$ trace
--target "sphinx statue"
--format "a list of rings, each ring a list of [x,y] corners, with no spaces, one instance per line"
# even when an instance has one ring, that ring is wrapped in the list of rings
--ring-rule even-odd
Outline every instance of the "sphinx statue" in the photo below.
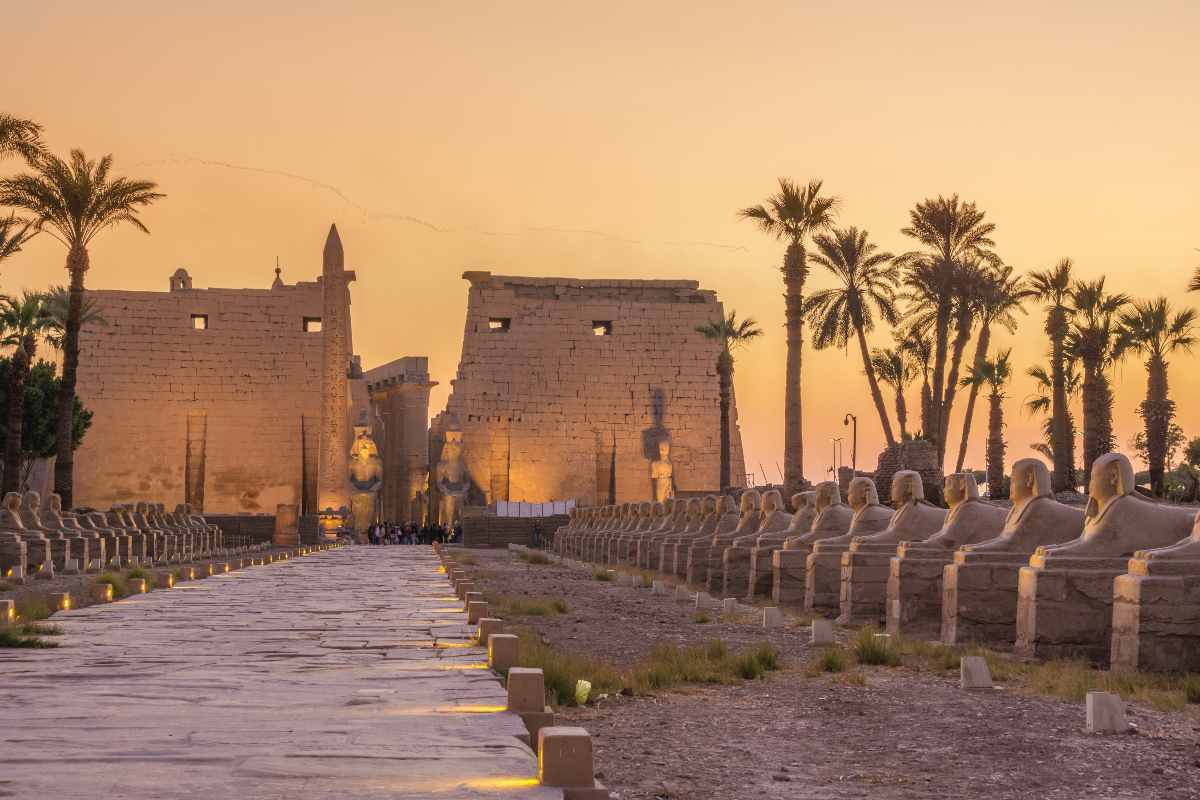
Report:
[[[598,543],[596,556],[594,560],[598,563],[605,564],[611,563],[614,553],[614,542],[622,536],[644,530],[653,522],[654,504],[648,501],[631,504],[631,521],[625,527],[609,531],[602,534]]]
[[[801,530],[802,523],[795,525],[796,531],[785,539],[783,546],[772,553],[772,582],[771,595],[776,604],[782,606],[800,605],[804,602],[807,561],[816,542],[845,535],[849,529],[853,513],[852,508],[842,502],[839,486],[836,481],[824,481],[815,486],[813,510],[816,514],[806,530]]]
[[[925,501],[923,482],[918,472],[900,469],[893,477],[890,496],[896,509],[886,529],[877,533],[853,538],[847,552],[842,554],[839,623],[844,625],[883,624],[887,585],[891,559],[901,542],[923,542],[941,530],[947,517],[947,511]]]
[[[568,510],[568,520],[566,524],[558,527],[554,532],[550,541],[550,549],[554,552],[558,553],[568,537],[580,527],[584,518],[584,514],[583,509],[576,507]]]
[[[64,535],[62,531],[48,529],[43,525],[40,515],[41,498],[37,491],[26,491],[21,497],[18,513],[25,528],[30,531],[40,533],[50,544],[52,561],[56,571],[67,573],[77,572],[84,565],[80,564],[77,551],[72,551],[72,544],[79,548],[83,541],[76,542]]]
[[[1196,514],[1190,536],[1175,544],[1165,547],[1137,551],[1128,563],[1126,573],[1117,577],[1114,584],[1113,629],[1110,660],[1112,669],[1183,673],[1200,671],[1200,575],[1200,514]]]
[[[657,442],[658,458],[651,463],[651,478],[654,501],[662,503],[674,496],[673,467],[670,457],[671,444],[669,439],[663,438]]]
[[[777,490],[770,490],[763,495],[763,505],[758,527],[750,534],[736,538],[723,551],[717,580],[712,565],[709,572],[709,591],[720,592],[722,597],[744,598],[751,595],[750,574],[754,549],[759,541],[766,536],[778,535],[786,531],[792,523],[793,517],[784,507],[781,493]],[[785,536],[779,536],[780,545]]]
[[[794,509],[786,529],[759,534],[750,551],[748,588],[745,597],[749,603],[757,596],[771,596],[773,583],[772,561],[774,552],[782,549],[787,541],[808,533],[818,513],[818,490],[795,493],[791,499],[791,504]]]
[[[61,497],[55,493],[50,493],[47,502],[41,504],[39,514],[42,529],[61,531],[66,536],[77,542],[81,560],[80,565],[81,569],[88,572],[100,571],[107,563],[109,549],[105,537],[96,531],[83,528],[73,515],[64,515],[62,508]],[[76,546],[73,542],[71,551],[75,552]]]
[[[632,563],[641,569],[652,570],[657,569],[662,542],[669,537],[683,531],[687,527],[691,514],[689,501],[677,498],[669,500],[663,505],[667,512],[661,523],[646,535],[637,540]]]
[[[374,440],[370,437],[370,427],[361,423],[354,427],[354,436],[349,463],[349,480],[352,488],[351,499],[351,511],[355,533],[362,536],[375,519],[378,502],[378,493],[382,486],[383,470],[383,463]],[[443,447],[443,458],[447,454]]]
[[[757,531],[760,520],[761,495],[755,489],[745,490],[738,501],[737,520],[731,526],[723,520],[715,530],[711,538],[694,542],[689,550],[687,566],[687,582],[707,586],[709,573],[714,564],[719,570],[724,550],[736,537]]]
[[[1041,460],[1027,457],[1013,463],[1010,492],[1012,503],[998,535],[983,542],[963,544],[954,554],[952,562],[943,567],[941,640],[947,644],[978,643],[1009,648],[1015,639],[1018,578],[1020,569],[1039,546],[1064,542],[1080,536],[1083,524],[1083,509],[1057,502],[1053,495],[1049,470]]]
[[[1148,500],[1136,493],[1132,465],[1124,455],[1110,452],[1093,461],[1089,485],[1089,497],[1081,536],[1065,543],[1039,546],[1019,575],[1015,652],[1024,656],[1050,658],[1086,658],[1099,663],[1106,663],[1111,651],[1114,579],[1126,572],[1129,560],[1137,551],[1173,545],[1188,535],[1192,528],[1195,511]]]
[[[658,542],[657,551],[650,554],[647,568],[667,574],[673,574],[675,555],[680,543],[698,534],[702,529],[705,519],[716,510],[716,497],[709,496],[702,499],[693,497],[687,501],[686,514],[681,525]]]
[[[15,530],[5,524],[8,518],[9,513],[6,507],[0,510],[0,579],[5,579],[22,582],[27,579],[30,567],[28,557],[29,546],[21,535]]]
[[[674,509],[674,501],[669,498],[665,501],[651,503],[649,517],[644,524],[634,531],[615,536],[610,546],[610,552],[609,563],[629,565],[635,563],[638,543],[660,530],[662,526],[669,523]]]
[[[48,579],[54,576],[55,567],[50,541],[38,530],[32,530],[26,527],[23,521],[21,511],[21,495],[15,492],[10,492],[4,495],[2,509],[0,509],[0,530],[15,534],[26,546],[26,557],[27,575]]]
[[[921,542],[901,542],[891,560],[886,595],[886,631],[893,635],[907,635],[926,639],[939,637],[941,633],[944,566],[952,561],[956,550],[961,546],[990,540],[1001,533],[1007,514],[1007,509],[982,500],[973,474],[964,472],[945,476],[943,494],[950,508],[940,531]]]
[[[843,555],[849,548],[853,540],[885,530],[891,521],[894,512],[879,503],[877,490],[873,480],[866,477],[854,477],[848,487],[847,498],[853,513],[846,533],[813,542],[806,566],[804,606],[806,610],[825,614],[840,611],[841,560]]]
[[[464,505],[470,482],[463,459],[463,431],[455,429],[444,431],[440,457],[435,469],[435,484],[440,495],[439,516],[439,523],[450,528],[460,521],[462,505]]]
[[[597,562],[601,560],[601,545],[609,535],[629,530],[639,522],[638,504],[626,502],[616,508],[607,525],[601,527],[585,538],[581,558],[588,561]]]

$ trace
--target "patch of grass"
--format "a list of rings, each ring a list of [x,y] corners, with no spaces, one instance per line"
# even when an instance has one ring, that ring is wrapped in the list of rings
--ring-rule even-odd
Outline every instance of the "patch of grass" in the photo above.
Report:
[[[835,647],[827,647],[822,651],[820,656],[817,661],[817,666],[821,672],[832,673],[841,673],[845,671],[847,667],[848,661],[846,654],[841,648]]]
[[[903,656],[919,660],[930,668],[935,670],[946,671],[958,669],[963,652],[961,648],[945,645],[938,643],[900,637],[893,646]]]
[[[24,634],[21,628],[5,627],[0,629],[0,648],[22,648],[41,649],[56,648],[57,644],[38,637]]]
[[[52,611],[45,601],[36,599],[26,601],[18,606],[18,613],[19,617],[27,622],[32,622],[45,619],[51,616]]]
[[[605,569],[598,569],[594,571],[593,576],[596,581],[605,582],[612,582],[614,578],[612,574]]]
[[[125,578],[121,575],[108,573],[103,573],[96,578],[96,584],[107,584],[112,586],[114,599],[122,598],[128,594],[128,585]]]
[[[900,665],[901,661],[899,652],[893,647],[887,639],[877,638],[877,631],[871,627],[865,627],[860,629],[853,642],[853,651],[858,664],[896,667]]]
[[[488,603],[489,613],[505,618],[511,618],[525,616],[548,616],[565,613],[569,610],[567,604],[562,598],[527,598],[498,595],[485,594],[485,599]]]
[[[569,610],[566,601],[562,599],[556,599],[552,601],[551,605],[554,611],[560,614],[565,613]]]
[[[184,574],[182,569],[174,569],[171,573],[175,580],[178,581],[182,580]]]
[[[1184,688],[1183,686],[1186,704],[1200,704],[1200,675],[1189,675],[1184,678]]]
[[[834,680],[845,685],[863,687],[867,686],[867,682],[865,674],[860,669],[855,671],[843,673],[835,676]]]
[[[691,618],[691,622],[698,624],[708,624],[712,622],[712,618],[707,614],[703,612],[695,613]]]
[[[542,553],[536,552],[522,552],[518,553],[518,558],[523,561],[531,565],[548,565],[552,563],[548,557]]]
[[[30,636],[56,636],[63,635],[63,629],[56,625],[51,625],[36,623],[24,623],[17,627],[21,635]]]
[[[533,632],[526,629],[517,631],[519,639],[519,666],[542,668],[548,704],[558,706],[576,706],[575,691],[578,680],[588,680],[592,685],[592,696],[619,692],[624,687],[624,680],[619,670],[606,661],[587,655],[565,653],[546,644]]]
[[[127,572],[126,577],[129,579],[145,579],[149,582],[152,576],[147,570],[139,566],[131,569]]]

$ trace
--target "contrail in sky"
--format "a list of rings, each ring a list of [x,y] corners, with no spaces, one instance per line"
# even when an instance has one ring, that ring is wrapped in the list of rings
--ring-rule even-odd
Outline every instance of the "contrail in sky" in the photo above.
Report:
[[[512,232],[476,231],[447,229],[415,216],[385,212],[374,211],[359,204],[338,187],[311,177],[278,169],[265,168],[191,156],[182,156],[152,161],[144,161],[139,164],[165,163],[194,163],[206,166],[277,176],[305,183],[333,194],[345,203],[369,218],[413,223],[439,233],[457,232],[499,236],[520,235]],[[647,245],[646,241],[627,238],[601,231],[582,229],[528,226],[525,230],[538,233],[554,233],[592,236],[632,245]],[[749,251],[746,246],[694,240],[679,241],[664,241],[660,244],[676,246],[699,246],[734,251]]]

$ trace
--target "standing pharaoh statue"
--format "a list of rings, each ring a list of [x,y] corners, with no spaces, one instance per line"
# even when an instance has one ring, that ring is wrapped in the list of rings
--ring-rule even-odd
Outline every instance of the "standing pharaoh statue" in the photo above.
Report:
[[[657,442],[658,458],[651,463],[651,479],[653,487],[654,502],[663,503],[674,496],[673,471],[673,465],[670,460],[670,454],[671,444],[669,440],[664,438]]]
[[[462,459],[463,451],[463,433],[458,430],[447,430],[445,434],[440,458],[435,469],[436,484],[440,495],[439,523],[451,528],[460,518],[461,510],[469,485],[469,479]]]
[[[378,493],[382,484],[383,472],[383,463],[374,440],[370,437],[368,426],[360,424],[354,427],[355,438],[351,448],[349,468],[349,477],[353,492],[351,499],[351,508],[355,533],[363,534],[374,519]]]

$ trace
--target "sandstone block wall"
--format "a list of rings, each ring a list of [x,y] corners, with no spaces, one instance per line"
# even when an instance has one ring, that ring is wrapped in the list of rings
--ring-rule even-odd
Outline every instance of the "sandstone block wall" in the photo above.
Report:
[[[429,380],[428,357],[404,357],[367,371],[364,376],[370,394],[372,435],[384,464],[384,476],[380,496],[383,520],[396,523],[421,522],[425,521],[429,467],[429,392],[436,382]]]
[[[305,331],[305,318],[322,318],[322,289],[319,281],[287,285],[278,280],[272,289],[194,289],[176,273],[171,291],[90,291],[109,324],[86,327],[82,333],[78,391],[85,405],[95,412],[93,424],[76,456],[76,504],[106,508],[113,503],[147,499],[163,502],[170,508],[185,501],[210,513],[273,513],[278,503],[315,506],[316,462],[315,441],[320,419],[321,333]],[[192,316],[206,316],[206,329],[196,329]]]
[[[723,309],[714,292],[701,290],[695,281],[595,280],[495,276],[486,272],[464,273],[470,284],[462,356],[445,411],[435,420],[433,461],[437,462],[437,432],[455,423],[464,431],[464,458],[473,482],[470,503],[485,504],[500,499],[534,502],[575,499],[582,505],[651,499],[650,462],[657,457],[656,441],[669,435],[676,492],[713,492],[719,488],[719,414],[716,363],[719,345],[702,337],[694,328],[722,316]],[[743,485],[745,470],[735,412],[732,436],[732,471],[735,485]]]

